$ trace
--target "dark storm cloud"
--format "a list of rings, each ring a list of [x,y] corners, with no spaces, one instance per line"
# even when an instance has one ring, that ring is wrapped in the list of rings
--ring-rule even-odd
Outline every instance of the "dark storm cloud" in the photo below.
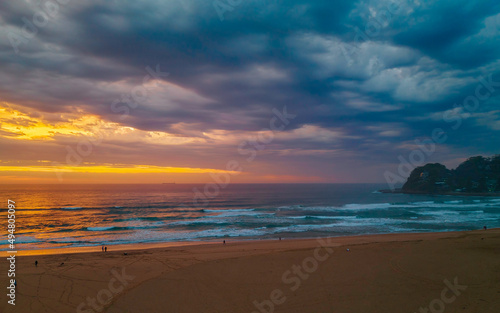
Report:
[[[318,151],[318,159],[329,154],[324,151],[374,155],[379,163],[396,161],[393,155],[407,151],[397,147],[416,138],[429,136],[435,127],[450,127],[443,119],[436,118],[474,92],[479,76],[493,75],[500,82],[499,52],[500,6],[497,1],[400,1],[397,11],[391,11],[391,0],[353,1],[244,1],[225,13],[221,21],[212,1],[94,1],[68,1],[44,27],[39,27],[36,35],[19,46],[20,53],[16,54],[9,41],[8,33],[22,34],[23,16],[30,20],[44,2],[2,2],[0,6],[3,33],[0,42],[0,88],[3,100],[49,112],[72,112],[78,107],[112,121],[144,130],[155,130],[202,137],[201,133],[213,130],[242,131],[257,130],[268,127],[272,108],[286,107],[298,116],[288,128],[289,133],[310,124],[326,130],[341,130],[343,135],[333,141],[316,141],[309,138],[275,141],[276,152],[295,149],[296,155],[287,152],[285,158],[305,159],[305,151]],[[497,110],[499,90],[458,129],[450,131],[449,146],[461,152],[467,147],[472,151],[494,153],[488,142],[474,139],[476,133],[484,138],[499,134],[494,122],[480,115]],[[161,78],[167,83],[125,119],[110,109],[110,103],[142,82],[147,67],[155,68],[156,64],[170,76]],[[179,122],[189,124],[190,130],[175,127]],[[370,25],[378,25],[376,32],[369,33]]]
[[[498,37],[493,39],[496,43],[484,41],[487,32],[492,31],[491,35],[495,35],[495,30],[487,30],[481,35],[477,36],[485,26],[485,21],[489,16],[496,25],[490,25],[497,30],[499,25],[496,15],[500,12],[500,3],[493,1],[424,1],[415,11],[415,23],[409,27],[399,23],[401,30],[394,38],[395,43],[410,46],[424,52],[444,63],[451,63],[461,67],[473,67],[487,64],[496,60],[499,52]]]

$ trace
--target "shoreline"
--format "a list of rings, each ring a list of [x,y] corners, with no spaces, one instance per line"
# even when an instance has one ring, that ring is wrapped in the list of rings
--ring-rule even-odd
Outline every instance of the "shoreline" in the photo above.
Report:
[[[16,306],[0,302],[0,311],[7,313],[50,312],[54,313],[81,312],[132,313],[189,312],[230,312],[237,313],[262,312],[259,308],[269,308],[271,303],[274,309],[266,312],[328,312],[378,313],[417,312],[421,308],[428,308],[451,282],[461,287],[461,293],[446,303],[446,312],[495,312],[500,305],[500,282],[497,277],[500,240],[500,228],[486,230],[478,230],[453,232],[404,233],[333,237],[320,239],[303,239],[228,241],[226,245],[213,242],[194,245],[159,246],[127,245],[125,250],[96,251],[83,253],[65,253],[23,256],[16,259]],[[9,286],[8,275],[1,275],[0,286]],[[8,262],[0,262],[1,271],[7,272]]]
[[[392,189],[380,189],[382,190],[378,190],[378,192],[388,194],[412,194],[416,195],[439,196],[466,196],[489,197],[500,197],[500,193],[496,192],[481,193],[473,192],[469,193],[463,192],[439,192],[433,193],[417,191],[404,191],[400,189],[390,190]]]
[[[223,245],[222,241],[225,240],[227,245],[237,245],[241,246],[257,244],[262,245],[279,242],[311,242],[321,240],[334,240],[341,243],[340,245],[363,243],[384,242],[392,242],[418,240],[421,238],[442,238],[453,237],[461,234],[481,232],[486,232],[482,229],[475,230],[453,231],[419,232],[367,234],[340,236],[310,238],[290,238],[282,237],[282,240],[276,239],[246,239],[232,240],[223,238],[216,241],[187,241],[169,242],[147,243],[135,243],[114,245],[108,246],[108,252],[102,252],[101,246],[69,247],[23,250],[17,249],[16,257],[39,256],[69,255],[76,254],[108,254],[116,252],[143,251],[156,250],[170,248],[180,248],[214,246]],[[6,257],[12,254],[7,251],[0,251],[0,257]],[[485,231],[490,231],[500,230],[500,228],[489,228]]]
[[[120,252],[142,250],[158,249],[162,248],[179,247],[186,247],[209,244],[213,244],[216,242],[205,241],[207,242],[185,242],[172,242],[150,243],[135,243],[114,245],[108,246],[108,253],[113,252]],[[17,249],[16,256],[21,257],[25,256],[50,255],[80,254],[85,253],[103,253],[100,245],[96,246],[70,247],[48,248],[25,250]],[[0,257],[9,256],[8,251],[0,251]]]

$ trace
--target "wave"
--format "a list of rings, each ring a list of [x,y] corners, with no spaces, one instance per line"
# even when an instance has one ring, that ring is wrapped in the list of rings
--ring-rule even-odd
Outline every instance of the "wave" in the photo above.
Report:
[[[112,220],[115,222],[131,222],[152,221],[161,221],[167,219],[173,219],[178,217],[169,216],[165,217],[147,216],[143,216],[145,217],[138,217],[140,218],[135,217],[131,218],[119,218]]]
[[[116,226],[107,226],[103,227],[87,227],[87,230],[92,231],[102,231],[111,230],[117,228]]]
[[[307,215],[305,216],[288,216],[285,218],[296,219],[335,219],[333,220],[340,219],[354,219],[358,217],[354,216],[317,216]]]
[[[458,215],[461,213],[457,211],[442,210],[440,211],[429,211],[413,212],[420,215]]]
[[[23,244],[40,242],[42,241],[32,236],[16,236],[15,240],[15,244]],[[7,239],[3,240],[0,240],[0,246],[4,246],[3,245],[7,246],[9,243]]]
[[[197,225],[201,224],[214,225],[223,225],[225,224],[230,225],[230,223],[226,220],[203,219],[198,219],[196,220],[178,221],[169,223],[167,224],[168,226],[185,225]]]
[[[311,224],[291,225],[291,226],[275,228],[272,233],[292,233],[314,231],[321,231],[328,232],[342,229],[343,231],[347,228],[353,229],[357,229],[361,230],[367,227],[382,226],[387,226],[388,222],[390,222],[390,219],[380,218],[372,218],[370,219],[349,219],[341,221],[335,223],[321,224]]]
[[[141,224],[139,223],[134,225],[128,224],[119,225],[99,226],[88,227],[84,228],[84,230],[91,231],[98,231],[121,230],[142,229],[146,229],[157,228],[161,227],[165,225],[165,223],[161,222],[156,222],[154,223],[145,224]]]
[[[360,204],[354,203],[341,206],[296,206],[280,207],[279,210],[298,211],[328,211],[332,212],[351,211],[367,211],[397,209],[420,208],[442,208],[465,209],[473,208],[494,207],[498,206],[497,202],[491,203],[483,202],[465,203],[461,200],[453,200],[441,203],[433,201],[414,202],[404,203],[376,203]]]
[[[419,205],[424,205],[433,204],[436,202],[434,201],[423,201],[419,202],[410,202],[410,204]]]
[[[274,215],[274,213],[268,212],[258,211],[255,209],[229,209],[223,210],[207,209],[203,209],[205,210],[201,210],[205,213],[213,213],[217,214],[212,216],[217,218],[228,217],[254,216],[259,216]],[[207,218],[210,218],[211,216],[207,216]]]
[[[347,204],[340,206],[296,206],[280,207],[279,210],[285,210],[292,211],[296,210],[307,211],[328,211],[333,212],[340,211],[338,212],[347,211],[357,211],[380,210],[385,210],[393,208],[407,208],[414,207],[413,205],[405,204],[378,203],[361,204],[353,203],[351,204]]]
[[[387,209],[394,205],[390,203],[372,203],[370,204],[347,204],[341,207],[341,209],[350,210],[363,210],[382,209]]]
[[[212,209],[203,209],[200,211],[207,213],[216,213],[233,212],[251,212],[256,210],[254,209],[228,209],[224,210]]]

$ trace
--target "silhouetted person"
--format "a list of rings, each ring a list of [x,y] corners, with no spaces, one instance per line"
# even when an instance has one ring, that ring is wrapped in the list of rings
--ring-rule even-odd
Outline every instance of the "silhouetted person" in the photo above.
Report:
[[[104,246],[102,246],[102,250],[104,253]]]
[[[36,261],[35,259],[35,265],[37,268],[38,263],[37,259]]]
[[[224,241],[223,239],[223,245],[227,244],[226,243],[225,239]]]
[[[104,251],[107,252],[107,247],[104,247]]]
[[[487,226],[484,226],[483,229],[486,230],[487,230]]]

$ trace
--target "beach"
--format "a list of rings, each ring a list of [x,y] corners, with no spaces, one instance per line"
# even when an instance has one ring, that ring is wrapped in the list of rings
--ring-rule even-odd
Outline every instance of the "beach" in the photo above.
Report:
[[[32,255],[19,256],[16,260],[16,277],[17,281],[15,306],[8,304],[5,295],[0,306],[1,312],[195,312],[424,312],[496,312],[500,306],[500,229],[457,232],[370,235],[319,239],[300,239],[233,241],[185,245],[149,245],[146,250],[139,245],[112,247],[105,253],[95,246],[95,252],[66,253],[60,248],[57,254],[47,254],[42,250],[31,251]],[[0,283],[4,288],[8,286],[7,275],[1,275]],[[8,270],[8,262],[3,261],[0,268],[5,274]]]

